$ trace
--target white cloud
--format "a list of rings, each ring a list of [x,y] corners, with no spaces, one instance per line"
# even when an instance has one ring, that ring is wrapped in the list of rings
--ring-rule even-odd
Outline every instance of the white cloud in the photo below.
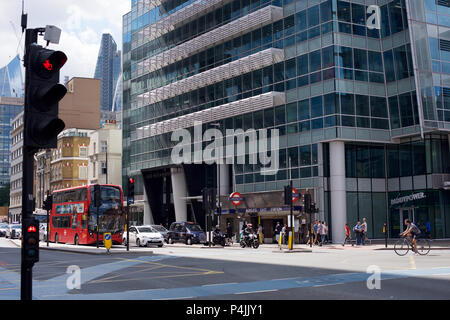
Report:
[[[50,48],[64,51],[68,57],[67,65],[61,70],[61,77],[68,76],[92,77],[94,74],[96,62],[101,40],[102,33],[111,33],[120,49],[122,45],[122,16],[130,10],[130,0],[39,0],[25,0],[25,11],[28,15],[28,28],[52,25],[59,26],[62,30],[60,45],[50,45]],[[10,21],[14,24],[17,34],[21,36],[20,20],[21,10],[21,0],[0,0],[0,41],[2,45],[0,56],[0,67],[8,63],[17,53],[18,41],[11,25]],[[19,48],[19,54],[23,56],[23,51]],[[22,46],[25,39],[23,35]]]

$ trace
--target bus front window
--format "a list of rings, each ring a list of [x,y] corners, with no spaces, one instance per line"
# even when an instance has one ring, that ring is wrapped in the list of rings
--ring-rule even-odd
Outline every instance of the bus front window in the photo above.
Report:
[[[110,233],[114,234],[122,231],[122,216],[123,212],[120,189],[116,187],[108,186],[101,186],[101,206],[98,210],[99,214],[98,218],[99,226],[99,233]],[[89,208],[89,220],[88,225],[89,231],[93,233],[97,232],[97,208],[94,203],[93,198]],[[92,186],[91,191],[91,196],[95,194]]]

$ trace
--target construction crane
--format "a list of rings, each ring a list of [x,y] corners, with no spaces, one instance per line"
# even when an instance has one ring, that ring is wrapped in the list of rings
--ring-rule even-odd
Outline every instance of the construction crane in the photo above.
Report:
[[[22,50],[22,53],[24,49],[21,43],[22,41],[23,34],[22,32],[22,37],[19,38],[17,31],[17,30],[14,23],[11,20],[9,21],[12,28],[17,39],[18,43],[17,50],[16,48],[16,53],[19,53],[19,46]]]

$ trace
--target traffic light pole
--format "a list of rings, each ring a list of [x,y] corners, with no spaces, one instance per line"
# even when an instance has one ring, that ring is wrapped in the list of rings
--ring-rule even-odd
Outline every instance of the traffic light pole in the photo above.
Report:
[[[129,251],[129,225],[130,221],[129,210],[130,212],[129,207],[129,203],[127,198],[127,207],[126,220],[127,236],[127,251]]]
[[[21,269],[21,300],[26,301],[32,300],[32,269],[33,265],[26,264],[24,258],[25,254],[24,235],[27,233],[25,221],[28,219],[32,218],[32,211],[34,198],[33,197],[33,176],[34,166],[33,164],[34,154],[37,150],[33,148],[29,147],[24,144],[23,149],[23,164],[22,201],[22,247],[21,254],[22,252]],[[29,67],[29,50],[32,43],[36,43],[39,31],[39,29],[27,29],[26,31],[24,65],[26,69]],[[24,118],[24,132],[27,130],[27,122]],[[27,106],[28,99],[29,99],[27,94],[25,94],[25,106]],[[30,81],[27,72],[26,79],[26,84]],[[27,110],[25,110],[23,118],[27,117]]]
[[[291,237],[290,250],[293,250],[294,246],[294,225],[293,208],[293,200],[291,197],[290,205],[290,209],[291,227]],[[290,190],[293,190],[293,182],[291,178],[290,183]]]
[[[25,85],[25,94],[23,124],[23,162],[22,205],[22,229],[21,284],[21,300],[32,300],[32,269],[34,264],[39,261],[39,225],[37,220],[33,218],[34,196],[33,198],[34,154],[40,149],[56,148],[58,134],[63,130],[65,125],[63,121],[57,118],[58,112],[58,102],[63,98],[67,91],[65,87],[59,83],[60,68],[66,63],[67,57],[63,52],[46,49],[37,44],[39,35],[45,34],[44,40],[54,43],[59,43],[59,35],[54,32],[59,28],[48,26],[44,28],[26,29],[25,43],[24,66],[26,70]],[[21,23],[24,30],[26,23]]]
[[[47,247],[49,247],[49,215],[50,209],[49,211],[47,207],[47,222],[46,235],[47,233],[46,237]],[[47,200],[49,196],[50,195],[48,191],[47,196]],[[45,174],[45,171],[44,172]]]
[[[24,236],[28,231],[26,230],[27,226],[23,222],[32,218],[33,196],[33,161],[32,161],[35,150],[24,146],[23,155],[23,179],[22,200],[22,252],[21,275],[21,300],[27,301],[32,300],[32,265],[25,263],[24,258],[25,253]]]

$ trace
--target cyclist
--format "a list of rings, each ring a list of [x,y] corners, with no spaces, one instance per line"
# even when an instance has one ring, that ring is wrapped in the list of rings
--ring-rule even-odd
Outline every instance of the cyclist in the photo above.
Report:
[[[399,235],[402,237],[407,236],[411,244],[412,243],[414,247],[414,251],[417,255],[418,252],[417,247],[416,238],[421,232],[419,228],[413,223],[408,219],[405,219],[405,224],[407,225],[407,229]]]

